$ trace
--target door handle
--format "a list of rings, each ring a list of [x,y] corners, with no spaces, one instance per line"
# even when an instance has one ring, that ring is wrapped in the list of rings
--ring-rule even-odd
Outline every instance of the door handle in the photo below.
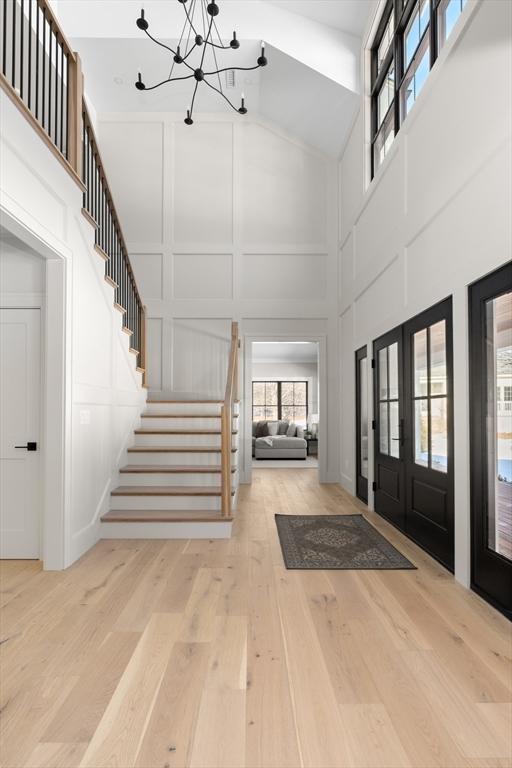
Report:
[[[399,427],[399,437],[395,438],[391,438],[392,441],[399,441],[401,446],[405,445],[404,444],[404,420],[400,418]]]
[[[17,449],[24,449],[28,451],[36,451],[37,449],[37,443],[35,442],[28,442],[26,443],[28,444],[19,446],[19,445],[13,446]]]

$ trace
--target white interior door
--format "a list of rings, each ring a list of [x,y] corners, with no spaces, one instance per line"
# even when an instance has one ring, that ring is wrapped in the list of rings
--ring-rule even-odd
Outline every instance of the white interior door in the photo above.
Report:
[[[40,421],[41,399],[41,360],[40,309],[0,309],[0,558],[38,559],[40,554]]]

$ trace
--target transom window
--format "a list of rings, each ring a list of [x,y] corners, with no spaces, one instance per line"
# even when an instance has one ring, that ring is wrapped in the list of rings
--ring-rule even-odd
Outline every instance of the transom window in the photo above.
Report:
[[[271,421],[284,420],[306,426],[308,413],[308,381],[253,381],[252,389],[253,395],[252,415],[253,421],[267,420]]]
[[[371,91],[372,178],[385,158],[402,123],[411,110],[442,47],[454,28],[467,0],[388,0],[382,16],[372,48]]]

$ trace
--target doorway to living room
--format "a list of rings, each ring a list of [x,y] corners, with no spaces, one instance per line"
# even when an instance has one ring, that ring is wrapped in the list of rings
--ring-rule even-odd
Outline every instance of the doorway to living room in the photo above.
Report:
[[[251,444],[252,468],[267,468],[319,468],[319,346],[317,341],[295,339],[273,340],[252,341],[250,388],[247,394],[250,402]]]

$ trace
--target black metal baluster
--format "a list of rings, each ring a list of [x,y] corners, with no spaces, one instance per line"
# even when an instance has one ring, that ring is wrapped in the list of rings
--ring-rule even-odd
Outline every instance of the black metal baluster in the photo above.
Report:
[[[31,109],[32,81],[32,10],[33,0],[28,0],[29,4],[29,9],[28,28],[29,32],[28,45],[28,97],[27,101],[29,110]]]
[[[63,132],[63,118],[64,112],[63,108],[64,98],[64,48],[61,44],[60,49],[61,55],[60,90],[60,150],[62,154],[64,147]]]
[[[49,49],[48,72],[48,135],[51,137],[52,109],[52,57],[53,27],[52,20],[50,17],[49,22]]]
[[[36,0],[36,49],[35,53],[36,59],[36,71],[35,73],[36,77],[35,82],[35,115],[36,119],[38,118],[39,108],[39,72],[40,50],[40,43],[39,39],[40,31],[40,10]]]
[[[4,76],[6,76],[7,54],[7,0],[4,0],[3,13],[3,19],[2,42],[2,72]]]
[[[59,58],[58,39],[55,35],[55,100],[54,123],[54,135],[55,133],[54,142],[58,148],[58,95],[59,91],[58,84],[58,66]]]
[[[43,38],[42,61],[42,92],[41,96],[42,108],[42,114],[41,123],[43,128],[45,127],[46,97],[45,89],[46,83],[46,37],[46,15],[45,8],[42,9],[43,15],[42,23],[43,31]]]
[[[24,72],[24,5],[24,0],[20,0],[20,12],[21,10],[20,17],[20,97],[23,101]],[[15,3],[16,6],[16,0]]]
[[[12,39],[12,64],[11,81],[13,88],[16,88],[16,69],[15,65],[16,59],[16,9],[17,5],[15,1],[12,6],[13,17],[12,28],[13,32]]]
[[[65,110],[63,107],[63,111],[65,122],[65,131],[64,135],[65,147],[65,151],[64,153],[67,160],[69,156],[69,121],[68,117],[69,107],[69,59],[67,51],[65,54],[65,72],[66,76],[65,79],[66,83],[65,94]]]

